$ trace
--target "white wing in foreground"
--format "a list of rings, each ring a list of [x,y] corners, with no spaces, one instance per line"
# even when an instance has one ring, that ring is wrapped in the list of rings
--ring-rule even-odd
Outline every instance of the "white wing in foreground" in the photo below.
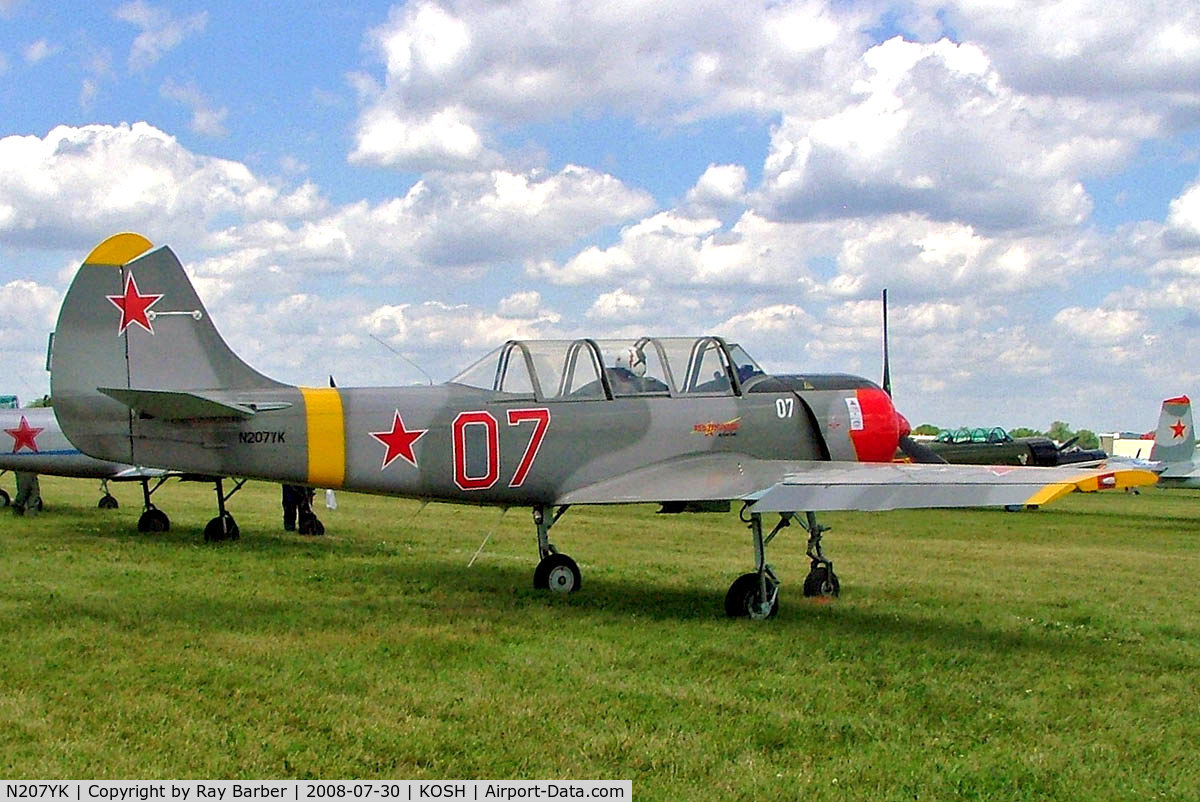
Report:
[[[1157,478],[1151,471],[1107,464],[1095,468],[1061,467],[1056,468],[890,463],[762,461],[734,454],[710,454],[668,461],[565,493],[556,504],[595,504],[673,501],[738,500],[753,502],[753,512],[849,510],[881,510],[907,508],[1000,506],[1045,504],[1069,492],[1114,489],[1153,484]]]

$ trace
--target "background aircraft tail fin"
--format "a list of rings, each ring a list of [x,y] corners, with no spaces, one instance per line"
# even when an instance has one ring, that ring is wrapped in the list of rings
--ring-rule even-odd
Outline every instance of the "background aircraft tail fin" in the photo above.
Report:
[[[1163,402],[1154,442],[1149,458],[1153,461],[1161,461],[1167,463],[1188,462],[1192,460],[1196,442],[1194,433],[1190,400],[1187,396],[1180,396]]]
[[[125,233],[110,237],[92,251],[78,271],[63,301],[53,343],[51,382],[52,395],[64,433],[84,452],[121,462],[134,462],[130,407],[98,388],[127,388],[133,390],[202,391],[267,389],[284,386],[256,372],[235,355],[218,333],[175,254],[167,246],[156,249],[141,235]]]

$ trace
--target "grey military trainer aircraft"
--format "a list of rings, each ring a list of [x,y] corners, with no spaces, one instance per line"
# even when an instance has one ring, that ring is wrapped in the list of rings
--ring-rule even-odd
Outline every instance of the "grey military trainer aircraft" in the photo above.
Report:
[[[174,253],[135,234],[118,234],[102,243],[85,259],[63,301],[54,342],[51,388],[63,431],[83,452],[109,460],[433,500],[532,508],[539,557],[534,586],[568,593],[581,587],[579,566],[548,540],[551,529],[571,505],[643,502],[739,502],[753,540],[755,569],[734,581],[724,601],[728,615],[766,618],[777,611],[780,581],[766,559],[766,547],[788,524],[797,523],[807,532],[810,563],[805,595],[837,595],[839,582],[821,548],[820,510],[1043,504],[1069,491],[1152,483],[1155,475],[1145,471],[894,464],[891,460],[910,429],[883,388],[850,375],[767,375],[741,347],[717,336],[626,340],[508,341],[445,384],[419,387],[311,388],[281,384],[248,367],[223,341]],[[218,494],[219,514],[210,526],[219,530],[228,516]],[[764,535],[763,515],[778,513],[778,523]]]

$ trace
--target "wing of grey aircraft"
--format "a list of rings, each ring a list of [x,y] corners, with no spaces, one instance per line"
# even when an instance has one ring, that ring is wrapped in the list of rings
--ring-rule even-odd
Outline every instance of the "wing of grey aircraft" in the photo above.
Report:
[[[1163,401],[1154,442],[1150,455],[1150,461],[1160,461],[1163,465],[1159,477],[1160,485],[1170,488],[1200,488],[1200,462],[1197,458],[1197,444],[1193,427],[1190,399],[1185,395]]]
[[[1041,504],[1070,491],[1153,483],[1154,475],[1146,471],[891,464],[910,427],[883,388],[851,375],[768,375],[736,344],[716,336],[622,340],[508,341],[445,384],[425,387],[295,387],[267,378],[241,361],[222,340],[175,254],[135,234],[119,234],[103,242],[85,259],[64,299],[53,346],[52,391],[60,424],[69,439],[86,454],[115,461],[439,501],[531,507],[540,559],[534,572],[534,586],[570,593],[582,585],[578,565],[549,542],[549,531],[572,504],[739,501],[754,544],[755,569],[734,581],[724,602],[730,616],[768,617],[776,612],[780,582],[766,559],[766,547],[784,527],[798,522],[808,534],[807,595],[836,595],[839,582],[822,550],[817,510]],[[778,513],[776,526],[764,535],[763,515]],[[227,514],[223,507],[212,525],[220,527]]]

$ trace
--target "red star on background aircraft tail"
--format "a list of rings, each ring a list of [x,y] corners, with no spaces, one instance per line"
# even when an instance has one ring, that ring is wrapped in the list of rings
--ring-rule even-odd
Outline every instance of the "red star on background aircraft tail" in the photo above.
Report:
[[[1151,461],[1161,461],[1167,464],[1192,461],[1196,443],[1192,422],[1192,415],[1189,398],[1184,395],[1163,401],[1153,447],[1149,457]]]

